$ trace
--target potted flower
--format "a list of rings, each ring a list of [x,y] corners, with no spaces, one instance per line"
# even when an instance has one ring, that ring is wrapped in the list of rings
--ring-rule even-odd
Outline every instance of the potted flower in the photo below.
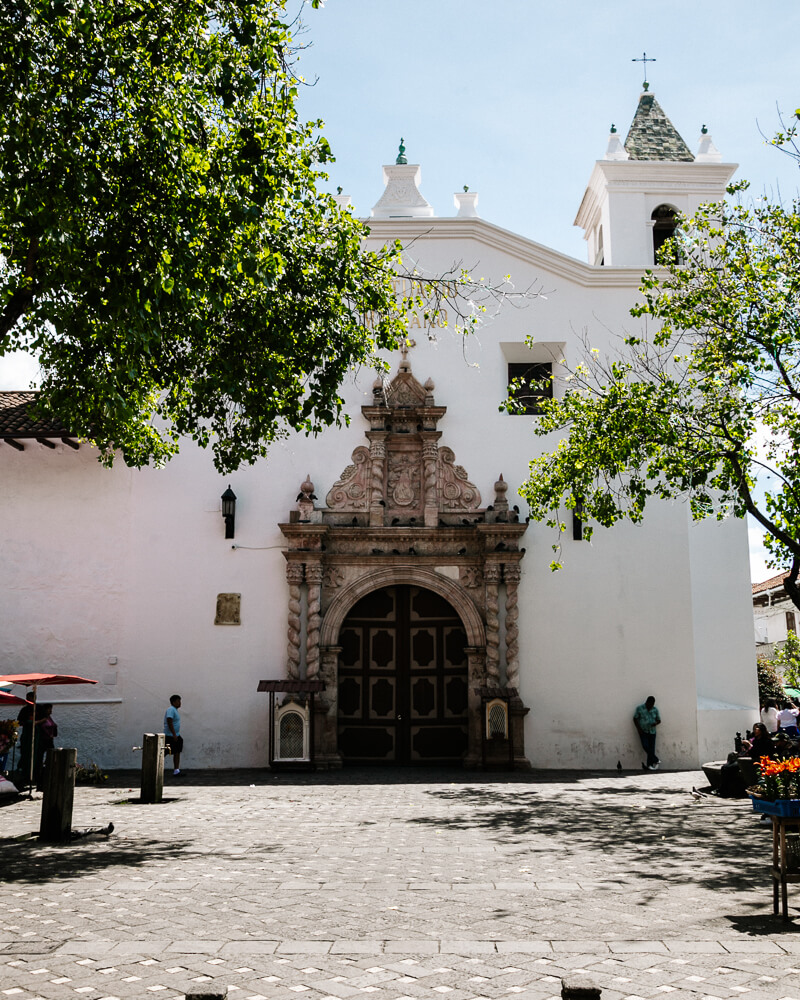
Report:
[[[776,761],[764,756],[759,761],[760,778],[758,785],[750,791],[754,811],[786,817],[793,816],[800,816],[800,757],[793,757],[780,761]]]

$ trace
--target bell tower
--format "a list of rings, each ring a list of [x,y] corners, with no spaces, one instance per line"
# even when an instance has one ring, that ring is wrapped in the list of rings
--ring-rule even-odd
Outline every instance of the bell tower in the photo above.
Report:
[[[624,143],[612,124],[605,156],[596,162],[574,224],[583,228],[588,250],[588,261],[591,265],[648,267],[655,265],[655,252],[673,231],[675,212],[692,215],[701,204],[722,200],[727,185],[738,165],[724,162],[704,125],[696,154],[692,153],[646,84]]]

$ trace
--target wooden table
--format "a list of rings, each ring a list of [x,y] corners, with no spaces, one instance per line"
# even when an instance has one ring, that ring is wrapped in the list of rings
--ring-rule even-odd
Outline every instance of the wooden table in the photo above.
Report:
[[[793,829],[796,834],[800,834],[800,817],[782,817],[772,815],[773,848],[772,871],[773,885],[773,912],[777,915],[779,908],[779,892],[780,892],[782,920],[788,921],[788,896],[787,887],[788,883],[800,882],[800,865],[796,865],[794,870],[790,870],[789,846],[790,842],[787,838],[787,828]],[[794,854],[795,863],[800,859],[800,852]]]

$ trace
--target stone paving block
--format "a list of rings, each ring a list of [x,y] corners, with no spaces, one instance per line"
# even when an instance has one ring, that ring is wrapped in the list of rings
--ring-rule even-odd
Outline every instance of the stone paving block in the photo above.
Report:
[[[667,954],[668,950],[664,942],[658,941],[610,941],[607,945],[612,953],[644,953]]]
[[[780,935],[780,937],[776,939],[782,949],[790,954],[795,955],[800,954],[800,936],[796,935],[794,936],[788,933]],[[733,947],[732,942],[730,947]]]
[[[382,953],[384,949],[384,945],[383,941],[356,941],[338,940],[333,942],[330,950],[330,954],[377,955]]]
[[[109,940],[75,941],[67,941],[55,948],[52,954],[60,956],[64,955],[87,956],[92,957],[96,955],[101,956],[108,953],[116,946],[116,942]]]
[[[596,940],[553,940],[551,943],[553,952],[578,952],[584,954],[608,953],[610,949],[607,942]]]
[[[496,941],[496,949],[498,953],[506,955],[541,955],[554,953],[552,943],[548,941],[533,940],[523,941]]]
[[[172,953],[188,955],[201,954],[216,955],[220,950],[225,942],[221,940],[176,940],[167,946],[166,951]]]
[[[720,942],[726,950],[732,954],[766,953],[773,954],[786,954],[785,950],[777,941],[773,941],[765,938],[746,938],[744,937],[733,942],[724,939]]]
[[[688,941],[684,940],[678,941],[669,939],[665,939],[664,943],[668,951],[672,954],[703,954],[728,953],[720,941],[706,941],[700,940]]]
[[[439,952],[442,954],[456,954],[460,955],[483,954],[496,954],[497,949],[495,941],[443,941],[439,941]]]
[[[265,955],[272,955],[277,949],[279,942],[276,940],[241,940],[225,942],[219,952],[219,955],[226,958],[240,956]]]
[[[403,953],[409,955],[424,955],[437,954],[439,949],[439,944],[438,940],[387,940],[384,945],[384,953],[391,954]]]
[[[331,940],[321,941],[306,940],[304,941],[283,941],[278,945],[277,952],[281,954],[327,954],[331,948],[333,943]]]

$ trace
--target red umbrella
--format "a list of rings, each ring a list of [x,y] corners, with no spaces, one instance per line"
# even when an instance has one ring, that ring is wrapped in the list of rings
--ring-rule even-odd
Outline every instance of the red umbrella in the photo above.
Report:
[[[39,686],[50,685],[84,684],[96,684],[97,681],[74,675],[69,675],[46,673],[29,673],[25,674],[18,674],[0,675],[0,682],[9,682],[13,684],[18,684],[33,688],[33,696],[30,702],[34,707],[37,700],[37,690]],[[29,784],[29,797],[32,798],[34,761],[35,715],[34,709],[31,728],[31,735]]]
[[[27,705],[32,703],[0,689],[0,707],[7,705],[9,706]]]

